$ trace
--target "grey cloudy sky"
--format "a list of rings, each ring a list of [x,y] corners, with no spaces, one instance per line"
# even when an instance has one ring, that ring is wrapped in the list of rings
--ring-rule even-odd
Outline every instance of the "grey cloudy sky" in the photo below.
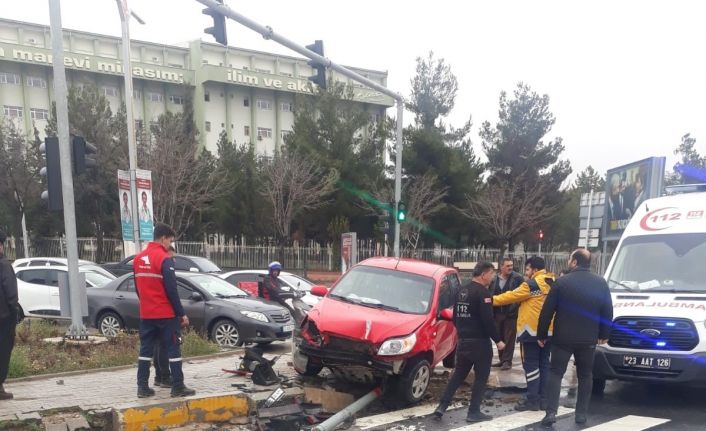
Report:
[[[684,133],[691,132],[702,155],[706,153],[706,116],[705,3],[700,1],[580,1],[403,1],[365,0],[347,1],[303,0],[297,1],[229,0],[225,2],[245,15],[304,45],[323,38],[327,56],[337,63],[389,71],[388,86],[408,96],[416,59],[431,50],[448,61],[459,80],[459,94],[449,123],[459,126],[472,115],[474,126],[472,137],[480,152],[479,127],[483,121],[496,121],[500,90],[512,91],[518,81],[529,83],[536,92],[549,94],[556,124],[551,136],[562,136],[566,147],[565,155],[577,172],[590,164],[601,171],[650,156],[666,156],[669,170],[675,161],[672,153]],[[193,0],[129,0],[129,5],[147,21],[146,26],[132,24],[132,38],[171,44],[201,38],[212,41],[203,31],[211,18],[201,14],[201,5]],[[62,0],[64,27],[118,36],[121,30],[114,0]],[[1,17],[48,24],[48,0],[2,0]],[[228,22],[228,37],[230,45],[292,55],[289,51],[235,23]]]

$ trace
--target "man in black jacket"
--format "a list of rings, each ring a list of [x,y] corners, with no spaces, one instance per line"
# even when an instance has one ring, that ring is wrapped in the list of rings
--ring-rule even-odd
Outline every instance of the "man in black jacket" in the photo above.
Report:
[[[501,367],[502,370],[509,370],[512,366],[515,344],[517,333],[517,320],[519,303],[515,303],[504,306],[496,307],[494,309],[495,322],[501,339],[505,344],[505,349],[498,351],[499,361],[492,367]],[[512,258],[503,258],[500,263],[500,268],[491,285],[490,290],[493,296],[514,290],[522,284],[524,280],[522,275],[514,271],[514,264]]]
[[[455,368],[440,400],[440,404],[434,412],[435,418],[440,419],[450,404],[454,394],[460,385],[466,378],[473,368],[475,375],[467,418],[467,422],[478,422],[492,419],[492,417],[481,412],[480,408],[489,375],[493,355],[491,341],[495,342],[499,350],[503,350],[505,346],[498,334],[493,320],[492,299],[488,288],[491,283],[495,273],[494,264],[487,262],[479,262],[474,268],[472,281],[458,289],[454,311],[454,321],[458,334]]]
[[[14,271],[11,265],[4,255],[4,245],[6,240],[6,236],[4,232],[0,231],[0,400],[5,400],[12,399],[13,395],[5,390],[3,386],[8,374],[10,357],[14,346],[16,325],[18,321],[18,296],[17,283]]]
[[[578,390],[575,414],[575,422],[580,425],[586,422],[593,382],[592,375],[595,345],[607,343],[612,324],[613,312],[612,300],[608,286],[604,279],[590,272],[591,255],[587,249],[576,249],[569,258],[570,272],[556,280],[544,304],[540,315],[537,338],[541,347],[547,338],[550,322],[554,317],[550,372],[547,388],[547,404],[546,415],[542,421],[542,425],[549,426],[556,422],[556,418],[562,381],[570,356],[574,356],[578,381]]]

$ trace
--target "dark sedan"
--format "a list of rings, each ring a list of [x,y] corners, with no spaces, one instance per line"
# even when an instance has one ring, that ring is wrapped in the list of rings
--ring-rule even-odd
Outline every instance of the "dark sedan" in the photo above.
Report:
[[[290,339],[294,326],[294,322],[288,310],[275,303],[248,296],[245,292],[216,276],[202,273],[177,271],[178,292],[183,306],[193,328],[206,334],[215,342],[223,347],[235,347],[247,343],[269,344],[274,341]],[[115,336],[121,329],[139,329],[139,301],[135,288],[133,274],[126,274],[101,288],[87,290],[90,325],[94,325],[104,336]]]
[[[175,269],[178,271],[184,271],[208,273],[220,273],[223,271],[218,266],[206,258],[197,256],[178,255],[174,257],[175,263]],[[103,268],[118,276],[133,272],[133,267],[134,255],[132,255],[119,262],[102,264]]]

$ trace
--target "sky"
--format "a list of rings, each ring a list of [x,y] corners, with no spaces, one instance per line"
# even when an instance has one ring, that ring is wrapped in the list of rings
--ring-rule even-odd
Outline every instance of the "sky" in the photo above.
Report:
[[[562,158],[569,159],[576,173],[591,164],[599,172],[651,156],[667,156],[667,171],[677,162],[673,152],[686,132],[697,139],[696,149],[706,155],[706,28],[702,22],[706,12],[706,2],[673,0],[669,1],[530,1],[486,0],[480,1],[358,0],[349,2],[325,0],[274,1],[262,0],[225,0],[230,7],[303,46],[322,38],[326,56],[338,64],[388,71],[388,87],[408,97],[416,59],[431,52],[448,62],[460,83],[455,108],[445,122],[458,127],[471,117],[474,124],[471,137],[478,152],[482,152],[478,132],[483,121],[497,122],[500,91],[511,93],[519,81],[529,84],[535,92],[548,95],[556,123],[546,140],[561,137],[566,148]],[[131,24],[131,38],[174,45],[196,39],[214,41],[202,31],[211,25],[210,18],[201,14],[202,5],[194,0],[128,0],[129,6],[146,21],[146,25]],[[120,24],[115,0],[61,0],[64,28],[120,36]],[[48,0],[2,0],[1,17],[48,25]],[[293,52],[234,22],[227,22],[229,45],[289,55]],[[412,114],[406,113],[405,123],[412,122]]]

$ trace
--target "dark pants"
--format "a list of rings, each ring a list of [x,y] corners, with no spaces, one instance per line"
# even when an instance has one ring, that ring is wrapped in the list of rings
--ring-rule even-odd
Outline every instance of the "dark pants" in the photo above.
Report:
[[[491,340],[489,339],[467,339],[459,341],[457,348],[455,362],[455,369],[447,384],[440,401],[443,404],[449,405],[458,388],[468,375],[473,368],[474,372],[474,380],[469,408],[469,412],[479,412],[490,371],[493,354]]]
[[[576,406],[575,411],[576,415],[586,415],[588,411],[592,391],[593,379],[592,374],[595,349],[595,345],[578,344],[578,345],[565,344],[559,345],[555,344],[552,346],[550,376],[547,387],[547,412],[557,413],[558,409],[562,380],[567,368],[567,365],[572,355],[574,356],[578,383]]]
[[[156,378],[164,382],[168,381],[171,377],[169,366],[169,357],[167,351],[167,346],[161,342],[160,342],[155,345],[154,351],[153,362]]]
[[[496,325],[501,339],[505,344],[506,346],[504,350],[498,352],[499,356],[499,361],[503,363],[507,362],[512,363],[513,359],[517,329],[517,315],[509,315],[505,313],[495,313],[495,319]]]
[[[140,323],[140,349],[139,353],[137,381],[139,387],[147,387],[149,379],[150,369],[155,349],[161,343],[166,346],[169,365],[171,373],[173,388],[183,384],[182,360],[180,347],[181,337],[180,323],[178,318],[173,318],[169,319],[142,319]]]
[[[17,320],[13,313],[9,317],[0,319],[0,385],[4,384],[8,375],[10,358],[14,345]]]
[[[550,350],[549,341],[542,349],[538,344],[536,340],[529,342],[522,342],[521,347],[522,361],[527,383],[527,400],[534,402],[546,400],[546,391],[550,365]]]

